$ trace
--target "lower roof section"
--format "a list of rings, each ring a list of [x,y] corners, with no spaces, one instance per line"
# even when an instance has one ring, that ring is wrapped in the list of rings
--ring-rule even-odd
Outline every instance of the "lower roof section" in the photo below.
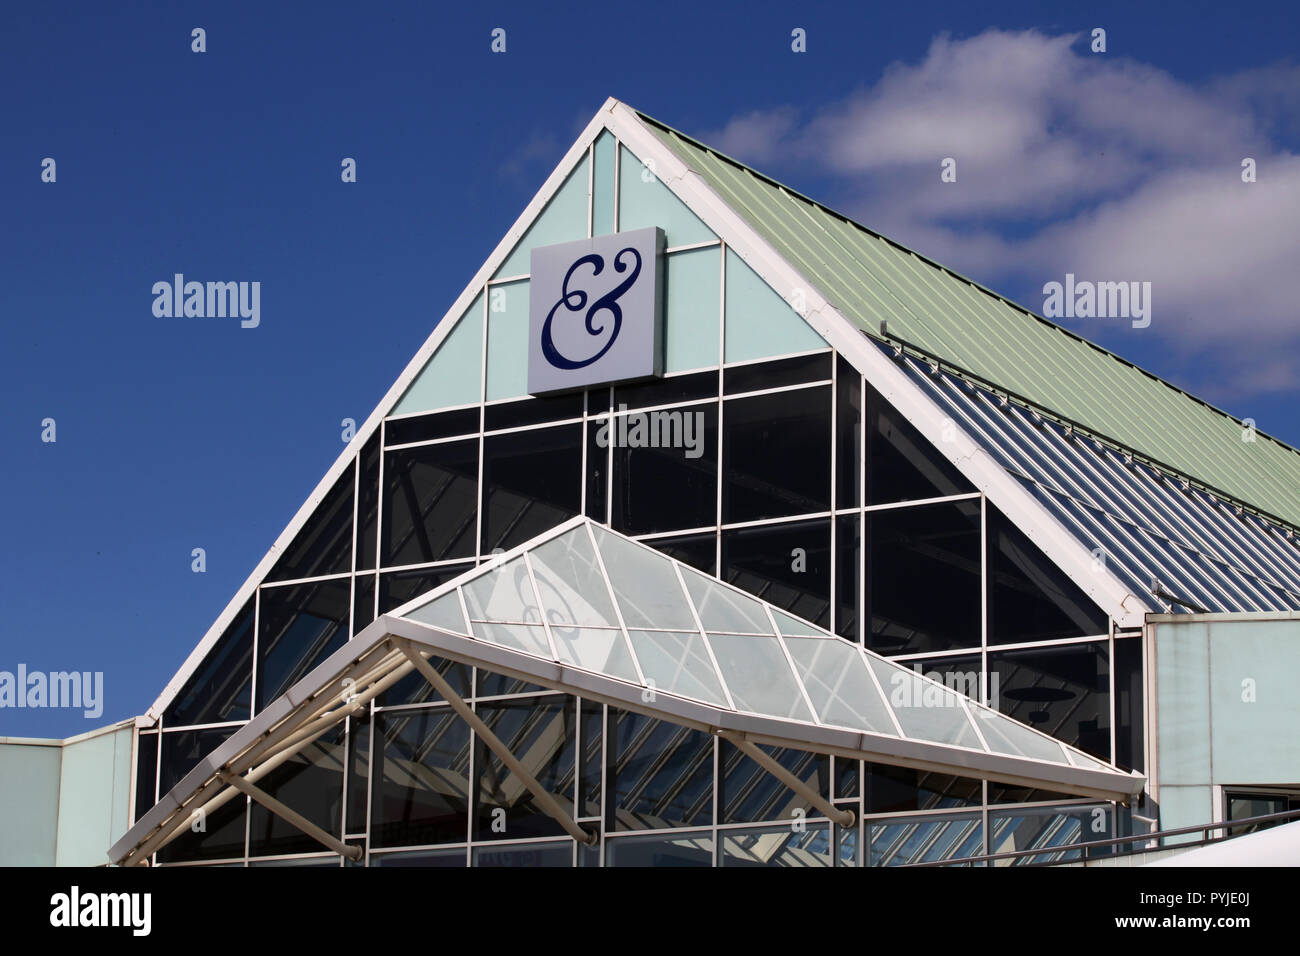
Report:
[[[211,812],[250,786],[347,716],[362,713],[374,697],[412,671],[431,672],[425,658],[459,662],[734,740],[838,756],[1124,802],[1143,791],[1145,777],[1113,767],[912,671],[597,524],[576,517],[375,621],[212,752],[155,805],[109,852],[114,863],[138,864],[188,826],[196,811]]]

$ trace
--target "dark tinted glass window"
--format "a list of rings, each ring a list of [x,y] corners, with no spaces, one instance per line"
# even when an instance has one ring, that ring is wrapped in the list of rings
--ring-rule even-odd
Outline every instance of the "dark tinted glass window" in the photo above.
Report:
[[[877,764],[866,764],[866,813],[891,813],[979,805],[982,801],[982,785],[980,780],[906,768]]]
[[[380,613],[386,613],[420,595],[430,591],[473,567],[472,562],[426,569],[416,569],[386,573],[381,575]]]
[[[649,546],[710,575],[714,574],[716,563],[716,552],[717,538],[713,532],[654,539],[644,542]]]
[[[580,727],[582,759],[580,763],[580,779],[579,784],[580,804],[579,811],[582,816],[600,816],[602,785],[604,705],[588,700],[581,700],[580,705],[581,723]]]
[[[353,635],[357,634],[375,619],[375,598],[376,574],[359,574],[354,578]]]
[[[787,820],[800,816],[821,816],[805,798],[795,793],[769,772],[732,745],[723,740],[720,753],[721,779],[719,801],[723,823]],[[828,778],[830,758],[805,751],[760,745],[765,752],[788,771],[824,796],[828,795]]]
[[[136,775],[135,810],[134,820],[137,820],[156,803],[155,791],[157,778],[159,738],[157,734],[142,734],[139,738],[137,748]]]
[[[830,509],[831,389],[827,386],[726,401],[724,407],[724,451],[723,522],[731,523],[826,511]]]
[[[600,422],[589,422],[586,427],[586,497],[585,514],[601,524],[606,523],[607,503],[607,488],[609,472],[608,444],[599,444],[598,439],[602,426]]]
[[[790,358],[726,368],[724,372],[724,388],[726,394],[761,390],[815,381],[829,380],[832,376],[832,355],[828,352],[809,356],[799,356]]]
[[[348,771],[346,805],[346,833],[363,833],[366,828],[366,816],[369,787],[371,724],[369,716],[349,718],[348,749]]]
[[[730,583],[752,593],[798,617],[828,628],[830,624],[830,584],[831,580],[830,519],[775,526],[764,526],[724,531],[722,535],[723,578]]]
[[[385,444],[390,446],[476,434],[479,428],[479,409],[475,407],[406,418],[390,419],[385,422]]]
[[[357,569],[374,569],[378,544],[378,519],[380,454],[379,437],[377,433],[366,442],[361,452],[358,509],[357,550]]]
[[[713,371],[668,377],[657,380],[614,388],[614,407],[626,406],[632,408],[665,405],[713,397],[718,394],[718,373]]]
[[[258,781],[257,786],[330,834],[339,837],[342,823],[343,777],[342,769],[345,757],[344,728],[340,723]],[[319,851],[320,843],[254,801],[250,809],[249,834],[249,855],[268,855]]]
[[[866,514],[866,592],[864,604],[869,611],[868,646],[885,653],[911,653],[980,645],[982,631],[981,610],[980,503],[977,498],[961,501],[875,511]]]
[[[559,800],[567,813],[573,811],[575,725],[575,700],[569,696],[479,704],[477,713],[542,786]],[[564,835],[564,829],[545,812],[519,780],[480,739],[475,763],[479,784],[477,795],[476,833],[479,840],[505,840]]]
[[[351,571],[355,466],[350,464],[268,574],[267,580],[286,580],[314,577]]]
[[[566,841],[562,843],[532,843],[513,845],[478,847],[474,849],[473,866],[484,868],[506,867],[515,868],[552,868],[573,866],[573,842]]]
[[[614,443],[612,524],[615,529],[631,535],[715,525],[716,521],[717,467],[717,406],[709,404],[616,415],[613,424],[597,437],[599,443]]]
[[[178,837],[159,851],[159,861],[172,862],[242,857],[244,853],[246,798],[236,797],[205,817],[205,831],[196,832],[191,828],[184,829]],[[223,743],[238,728],[220,728],[200,731],[181,731],[163,734],[159,794],[166,794],[206,756]]]
[[[164,713],[163,720],[165,727],[244,720],[250,716],[251,698],[254,609],[251,600],[237,615]]]
[[[372,771],[371,838],[374,846],[419,845],[466,841],[468,834],[468,780],[470,757],[470,731],[465,723],[447,709],[431,711],[384,713],[376,717],[375,763]]]
[[[988,655],[991,692],[1003,712],[1028,725],[1109,762],[1111,714],[1108,652],[1104,643],[996,652]]]
[[[539,398],[532,398],[486,406],[484,412],[484,428],[489,431],[582,417],[584,402],[583,393],[578,393]]]
[[[1142,641],[1139,637],[1115,640],[1116,746],[1116,764],[1125,769],[1144,771],[1143,733],[1143,718]]]
[[[1109,619],[1079,588],[1001,513],[990,507],[987,521],[988,555],[988,606],[990,643],[1011,643],[1108,634]]]
[[[855,516],[841,516],[836,519],[835,571],[836,577],[836,603],[835,632],[843,637],[859,642],[863,639],[860,631],[861,609],[861,581],[862,577],[861,554],[860,519]]]
[[[866,432],[867,504],[880,504],[947,496],[975,491],[974,487],[909,423],[874,390],[870,390],[867,411]]]
[[[378,699],[379,706],[391,706],[439,701],[442,697],[419,672],[412,672],[381,694]],[[471,696],[471,679],[472,669],[467,665],[456,663],[437,657],[430,657],[429,661],[463,700]]]
[[[484,441],[483,486],[484,490],[482,550],[485,555],[497,548],[509,549],[579,513],[582,476],[581,453],[582,425],[575,424],[487,437]]]
[[[837,358],[836,439],[836,454],[837,508],[854,507],[860,502],[860,479],[862,459],[862,383],[858,371],[842,358]]]
[[[383,552],[385,566],[428,563],[437,560],[474,556],[476,539],[478,463],[478,440],[468,440],[387,452],[384,465]]]
[[[351,593],[351,579],[345,578],[322,582],[260,589],[258,689],[259,710],[281,694],[347,641]]]
[[[612,754],[608,777],[612,800],[606,811],[614,814],[613,827],[620,830],[669,827],[706,826],[712,822],[713,738],[708,734],[633,713],[610,708]]]

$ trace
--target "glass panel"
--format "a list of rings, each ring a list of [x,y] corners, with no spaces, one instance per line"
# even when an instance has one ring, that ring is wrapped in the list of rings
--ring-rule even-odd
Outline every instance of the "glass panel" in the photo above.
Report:
[[[330,581],[279,587],[264,587],[259,590],[258,685],[258,706],[259,710],[278,697],[346,642],[348,632],[352,586],[350,579],[343,578]]]
[[[378,706],[392,706],[442,701],[442,697],[419,672],[411,672],[378,697]],[[429,657],[428,661],[443,677],[462,700],[471,697],[471,681],[472,669],[468,666],[437,657]]]
[[[656,225],[664,229],[668,247],[691,244],[711,240],[717,238],[682,201],[661,182],[653,169],[646,166],[625,146],[620,146],[619,181],[619,232]]]
[[[472,627],[476,638],[546,659],[553,659],[544,629],[539,625],[504,624],[473,622]]]
[[[874,670],[889,704],[897,717],[905,735],[917,739],[957,745],[979,750],[983,749],[966,716],[959,696],[940,684],[924,680],[914,672],[888,662],[868,657],[867,662]]]
[[[652,686],[668,693],[687,697],[725,707],[726,701],[703,639],[698,632],[681,632],[630,630],[629,635],[643,673]]]
[[[484,427],[486,432],[576,418],[583,416],[584,398],[582,391],[569,394],[555,396],[531,397],[517,401],[487,405],[484,410]],[[605,390],[597,390],[603,395]]]
[[[1041,854],[1012,858],[1001,865],[1019,866],[1065,862],[1083,858],[1083,850],[1071,849],[1071,844],[1111,838],[1111,806],[1079,806],[1069,809],[1044,807],[1026,808],[989,813],[989,852],[994,854],[1016,850],[1043,849]]]
[[[580,777],[579,786],[580,804],[579,811],[582,816],[600,817],[602,808],[602,788],[604,704],[584,699],[580,701],[580,723],[582,758],[580,764]]]
[[[467,840],[470,732],[467,725],[447,709],[439,710],[377,714],[376,719],[375,763],[371,807],[371,840],[375,846],[420,845]]]
[[[340,723],[259,780],[257,786],[335,837],[341,837],[343,789],[343,764],[345,757],[344,727]],[[251,856],[311,852],[321,849],[318,842],[255,801],[250,808],[249,844]]]
[[[982,632],[981,613],[980,501],[972,500],[869,512],[865,519],[867,531],[866,604],[870,612],[869,648],[885,653],[908,653],[980,645]]]
[[[716,525],[717,467],[717,405],[707,404],[615,415],[612,426],[597,434],[598,446],[613,444],[612,527],[627,534],[648,534]]]
[[[983,827],[981,817],[976,814],[956,815],[938,815],[896,820],[872,820],[867,825],[869,832],[869,866],[893,866],[983,855]]]
[[[618,831],[664,827],[706,826],[712,824],[713,765],[714,743],[710,734],[610,707],[609,711],[612,755],[608,778],[612,801],[606,810],[614,818],[609,825]]]
[[[747,866],[752,867],[774,866],[779,867],[828,867],[833,865],[830,832],[828,824],[809,824],[796,831],[789,827],[748,829],[721,831],[720,836],[722,841],[720,865],[727,867]]]
[[[573,867],[573,841],[566,841],[562,843],[533,843],[484,847],[478,847],[473,850],[473,866],[478,867],[525,867],[534,868]]]
[[[133,822],[137,820],[156,803],[156,795],[159,735],[142,733],[139,737],[137,748],[135,811]]]
[[[836,638],[786,638],[786,645],[795,663],[798,673],[821,720],[826,723],[893,736],[897,735],[887,709],[871,678],[862,655],[857,647]]]
[[[671,405],[676,403],[716,397],[719,389],[719,377],[716,370],[689,374],[669,376],[644,382],[616,385],[614,389],[613,402],[616,409]]]
[[[800,821],[810,816],[822,816],[807,799],[793,791],[769,772],[728,742],[721,740],[719,757],[721,772],[720,806],[722,823],[757,822],[780,820]],[[823,795],[827,794],[830,758],[796,749],[758,745],[765,753],[811,788]]]
[[[553,627],[573,625],[600,627],[618,627],[618,622],[608,588],[598,565],[595,550],[585,528],[579,527],[530,550],[529,559],[549,622]]]
[[[813,625],[804,620],[793,617],[775,608],[770,608],[771,613],[781,633],[786,636],[802,636],[825,637],[829,636],[828,632]]]
[[[1062,764],[1068,762],[1061,748],[1051,740],[1037,735],[1030,730],[1010,721],[1002,720],[995,712],[981,708],[972,708],[972,712],[979,721],[979,729],[992,752],[1027,757]]]
[[[670,561],[648,549],[610,534],[599,527],[593,527],[604,565],[627,627],[641,627],[692,630],[696,628],[687,600]]]
[[[675,253],[665,257],[666,321],[664,348],[664,367],[667,373],[716,366],[719,361],[720,335],[719,324],[722,305],[720,292],[721,272],[720,246]]]
[[[426,415],[386,420],[384,427],[384,438],[386,446],[392,446],[476,434],[480,424],[480,409],[476,406]]]
[[[363,446],[359,460],[360,466],[358,505],[357,548],[356,566],[358,570],[367,570],[375,567],[378,544],[378,520],[380,453],[380,435],[378,430]]]
[[[532,582],[522,556],[517,556],[465,584],[461,586],[470,620],[477,620],[539,624],[542,620]]]
[[[251,599],[236,616],[163,714],[163,723],[168,727],[249,719],[251,699],[254,608]]]
[[[732,249],[728,247],[726,266],[726,302],[725,361],[732,362],[791,354],[826,347],[826,343],[786,301],[783,297],[766,284]],[[793,298],[797,290],[781,290]]]
[[[414,569],[380,574],[380,613],[387,613],[417,597],[433,590],[471,569],[473,565],[469,563],[434,568]]]
[[[827,511],[830,507],[832,419],[830,385],[780,393],[728,400],[724,404],[724,473],[722,513],[724,524]]]
[[[406,852],[371,854],[368,865],[376,867],[465,868],[467,853],[464,847],[443,850],[426,850]]]
[[[836,399],[836,507],[841,508],[857,506],[860,500],[860,481],[862,458],[862,385],[860,373],[841,357],[836,357],[837,394]]]
[[[158,852],[159,862],[176,862],[244,857],[246,798],[236,797],[204,819],[205,831],[197,832],[188,827],[174,840]],[[208,730],[169,732],[162,734],[159,794],[166,794],[206,756],[228,739],[237,728],[217,728]]]
[[[352,632],[354,636],[375,620],[375,600],[376,574],[357,574],[354,579],[353,619]]]
[[[454,588],[442,596],[407,613],[405,617],[411,620],[442,628],[461,634],[469,634],[461,606],[458,591]]]
[[[1019,721],[1106,761],[1110,760],[1110,727],[1111,713],[1107,648],[1105,642],[992,653],[988,655],[991,691],[995,691],[999,710]]]
[[[348,771],[345,816],[345,833],[364,833],[366,829],[370,775],[371,720],[368,715],[360,718],[354,717],[349,719],[348,748]]]
[[[812,722],[813,718],[801,694],[793,673],[781,649],[778,638],[769,638],[714,634],[710,633],[709,638],[722,675],[736,708],[754,713]]]
[[[863,641],[861,631],[862,585],[861,520],[857,515],[836,517],[835,571],[836,575],[836,603],[835,630],[840,636],[858,643]]]
[[[873,389],[869,389],[866,428],[867,504],[880,504],[968,493],[976,490],[926,439]]]
[[[775,526],[764,526],[722,531],[723,577],[728,583],[761,597],[766,602],[824,627],[830,626],[830,586],[831,580],[830,519]]]
[[[574,787],[575,701],[571,696],[513,700],[478,705],[476,712],[549,794],[554,795],[566,812],[572,816]],[[478,738],[475,765],[478,778],[478,800],[476,812],[476,840],[522,839],[564,834],[564,828],[540,807],[533,795],[518,777],[508,770],[482,740]]]
[[[643,543],[676,560],[712,576],[716,567],[717,536],[711,532],[699,534],[653,539]]]
[[[581,457],[582,425],[566,426],[491,436],[484,439],[483,502],[483,526],[482,549],[485,554],[499,548],[507,550],[534,537],[577,513],[580,508],[582,472]]]
[[[1116,764],[1124,769],[1144,772],[1144,722],[1142,665],[1143,647],[1141,638],[1116,639],[1114,646],[1115,658]]]
[[[828,352],[801,356],[724,368],[724,392],[728,395],[832,379],[832,355]]]
[[[453,328],[392,410],[391,414],[398,415],[474,403],[481,399],[483,297],[481,291]],[[450,317],[441,321],[453,321]]]
[[[713,841],[709,831],[702,832],[666,835],[627,836],[608,840],[606,844],[606,866],[643,867],[712,867]]]
[[[478,441],[470,440],[385,452],[385,497],[383,509],[383,566],[417,564],[453,558],[474,556],[478,477]]]
[[[762,605],[757,601],[712,579],[687,569],[682,569],[682,576],[703,627],[709,631],[732,632],[769,635],[773,633],[772,626]]]
[[[271,581],[307,578],[352,571],[353,506],[355,477],[354,464],[350,464],[285,550],[265,579]]]
[[[602,427],[600,422],[588,422],[586,429],[586,496],[585,515],[601,523],[606,522],[607,500],[607,486],[609,474],[608,448],[601,445],[597,440]]]
[[[983,785],[981,780],[907,768],[875,764],[865,764],[867,789],[865,807],[867,813],[886,813],[977,806],[982,802]]]
[[[988,630],[990,643],[1016,643],[1108,634],[1108,618],[1067,575],[1045,557],[1039,549],[1002,514],[990,506],[987,520],[988,552]]]
[[[552,624],[551,633],[560,660],[580,668],[601,673],[633,683],[640,683],[621,630],[616,629],[586,628]]]

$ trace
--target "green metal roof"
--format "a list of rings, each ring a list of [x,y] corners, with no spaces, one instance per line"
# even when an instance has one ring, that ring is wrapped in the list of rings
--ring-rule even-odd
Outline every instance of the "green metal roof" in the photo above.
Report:
[[[1254,442],[1243,441],[1244,423],[1091,342],[811,200],[643,114],[638,114],[654,133],[847,318],[879,340],[882,321],[887,323],[887,339],[906,343],[1089,432],[1262,513],[1300,528],[1300,451],[1258,431]]]

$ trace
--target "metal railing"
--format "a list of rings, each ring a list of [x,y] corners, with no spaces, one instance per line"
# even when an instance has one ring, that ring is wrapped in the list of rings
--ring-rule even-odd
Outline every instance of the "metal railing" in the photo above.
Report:
[[[1030,866],[1051,866],[1084,861],[1089,858],[1087,851],[1094,848],[1114,847],[1125,844],[1160,842],[1165,838],[1200,833],[1200,839],[1178,843],[1175,847],[1151,846],[1136,847],[1127,851],[1096,856],[1092,859],[1108,859],[1167,849],[1186,849],[1224,841],[1246,834],[1229,832],[1255,825],[1277,823],[1300,819],[1300,809],[1278,813],[1171,829],[1094,841],[952,859],[903,864],[908,867],[928,867],[985,865],[998,861],[1082,851],[1078,859],[1055,862],[1024,864]],[[1218,836],[1211,836],[1211,830],[1225,832]]]

